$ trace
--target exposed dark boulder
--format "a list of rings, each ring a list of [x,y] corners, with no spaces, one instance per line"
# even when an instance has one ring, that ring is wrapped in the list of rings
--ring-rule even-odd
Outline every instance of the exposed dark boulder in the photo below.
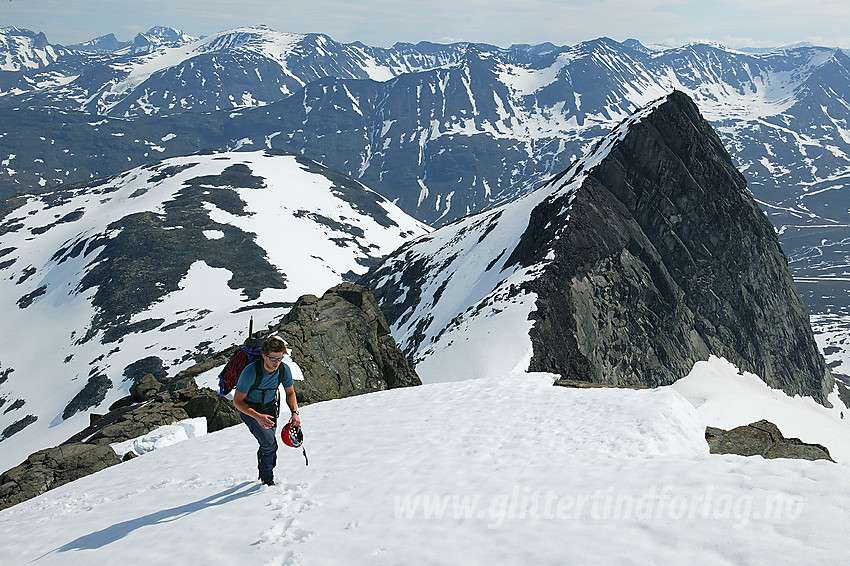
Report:
[[[304,372],[305,380],[296,384],[296,392],[300,402],[308,403],[393,388],[417,385],[421,382],[389,334],[389,326],[370,290],[366,287],[344,282],[329,290],[320,298],[310,295],[302,296],[280,323],[271,329],[283,337],[290,345],[292,358]]]
[[[193,377],[179,374],[167,382],[157,393],[154,397],[154,401],[162,402],[183,403],[187,402],[198,394],[199,389]]]
[[[183,407],[168,402],[153,402],[132,409],[123,414],[121,418],[97,430],[86,442],[91,444],[106,445],[131,439],[141,436],[150,432],[161,426],[172,424],[178,421],[188,419],[189,416]]]
[[[207,388],[201,388],[183,407],[190,418],[205,417],[207,421],[207,432],[214,432],[238,424],[242,422],[238,411],[230,400]]]
[[[786,438],[775,424],[765,420],[761,420],[746,426],[740,426],[728,431],[713,427],[707,427],[705,436],[712,454],[735,454],[745,456],[753,456],[758,455],[768,459],[783,458],[790,458],[810,460],[818,460],[823,459],[833,461],[827,448],[819,444],[807,444],[796,438]]]
[[[47,491],[113,465],[120,463],[120,459],[110,447],[79,443],[73,443],[47,449],[34,453],[22,464],[3,473],[0,477],[0,510],[41,494]]]
[[[119,399],[111,404],[108,408],[109,412],[116,410],[120,408],[127,407],[137,402],[132,395],[128,395]]]
[[[162,389],[163,385],[160,381],[157,380],[153,374],[148,373],[133,384],[130,389],[130,392],[133,402],[143,402],[151,399]]]

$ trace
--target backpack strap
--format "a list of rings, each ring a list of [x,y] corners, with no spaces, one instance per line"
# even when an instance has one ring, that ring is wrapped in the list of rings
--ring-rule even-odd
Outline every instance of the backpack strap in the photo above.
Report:
[[[259,389],[260,384],[262,380],[264,372],[262,366],[262,358],[258,356],[253,362],[255,369],[255,379],[253,383],[249,388],[248,392],[246,393],[246,397],[252,393],[255,390]],[[264,396],[263,399],[264,402]]]

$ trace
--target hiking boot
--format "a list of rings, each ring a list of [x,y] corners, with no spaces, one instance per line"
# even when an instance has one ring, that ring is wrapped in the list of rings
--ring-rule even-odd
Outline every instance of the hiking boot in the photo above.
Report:
[[[274,486],[275,484],[273,475],[264,478],[260,478],[261,482],[265,485],[270,486]]]

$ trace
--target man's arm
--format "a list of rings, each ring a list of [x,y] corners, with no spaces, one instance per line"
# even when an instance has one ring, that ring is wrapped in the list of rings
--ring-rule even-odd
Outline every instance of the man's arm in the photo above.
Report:
[[[294,426],[300,426],[301,422],[298,413],[298,406],[295,391],[294,386],[285,387],[285,393],[286,403],[292,414],[289,422]]]
[[[233,402],[235,407],[241,412],[255,419],[264,429],[268,429],[274,427],[275,424],[273,418],[269,415],[262,414],[252,408],[245,402],[246,394],[234,390],[234,397]],[[294,387],[293,389],[293,397],[294,395]]]

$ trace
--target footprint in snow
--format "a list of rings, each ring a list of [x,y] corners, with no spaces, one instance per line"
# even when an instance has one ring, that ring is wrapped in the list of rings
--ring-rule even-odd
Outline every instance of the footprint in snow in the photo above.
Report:
[[[306,496],[308,489],[308,484],[281,483],[272,488],[278,495],[270,499],[269,506],[274,513],[272,526],[264,530],[260,536],[260,544],[282,544],[289,546],[304,542],[312,536],[312,531],[304,528],[298,518],[299,514],[315,505],[313,501]],[[290,564],[298,556],[290,553],[279,563]]]

